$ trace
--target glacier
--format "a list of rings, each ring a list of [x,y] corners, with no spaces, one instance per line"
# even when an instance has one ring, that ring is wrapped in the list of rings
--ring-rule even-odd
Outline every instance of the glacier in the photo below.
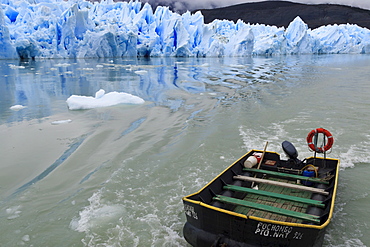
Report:
[[[287,28],[281,27],[245,23],[240,20],[235,23],[227,20],[216,20],[206,25],[201,12],[192,13],[188,12],[181,15],[170,11],[168,7],[158,7],[154,12],[149,4],[137,1],[123,2],[115,2],[111,0],[103,0],[99,3],[82,0],[1,0],[0,17],[0,59],[78,58],[127,57],[200,57],[243,56],[306,54],[337,54],[350,53],[361,54],[370,53],[370,30],[353,24],[330,25],[311,30],[298,15]]]

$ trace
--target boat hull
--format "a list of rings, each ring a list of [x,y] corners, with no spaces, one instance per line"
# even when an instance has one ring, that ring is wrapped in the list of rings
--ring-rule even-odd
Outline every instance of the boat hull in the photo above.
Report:
[[[321,229],[316,229],[305,227],[293,226],[280,224],[276,222],[265,221],[256,219],[250,219],[237,216],[233,216],[220,212],[215,213],[214,209],[201,206],[190,203],[185,203],[185,209],[187,213],[187,221],[183,229],[183,233],[185,238],[188,243],[195,247],[212,246],[222,246],[223,243],[227,246],[254,247],[271,246],[316,247],[322,246],[325,232],[325,228]]]
[[[308,162],[313,163],[327,174],[330,170],[331,177],[327,185],[318,184],[312,187],[320,188],[328,194],[324,196],[313,193],[311,199],[322,201],[322,208],[311,206],[307,207],[304,215],[313,216],[317,216],[319,220],[315,222],[309,222],[305,220],[291,221],[293,220],[277,220],[277,218],[245,214],[239,212],[232,207],[226,206],[217,200],[218,197],[236,197],[240,202],[245,196],[224,189],[231,184],[241,187],[252,187],[251,182],[248,184],[234,179],[240,175],[254,179],[256,175],[246,172],[243,165],[245,160],[253,153],[261,150],[252,150],[242,157],[226,169],[199,191],[183,198],[184,208],[187,221],[184,226],[183,233],[185,238],[188,243],[195,247],[212,246],[239,246],[250,247],[265,246],[320,247],[323,243],[326,228],[330,222],[333,212],[338,179],[339,165],[339,160],[333,159],[307,158]],[[277,161],[275,165],[282,162],[279,154],[272,152],[267,152],[266,156],[268,160]],[[275,170],[278,168],[268,166],[260,169],[266,169]]]

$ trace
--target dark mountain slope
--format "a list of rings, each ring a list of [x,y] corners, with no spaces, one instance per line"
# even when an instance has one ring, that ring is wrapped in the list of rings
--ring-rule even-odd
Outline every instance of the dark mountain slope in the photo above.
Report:
[[[312,29],[325,25],[332,24],[353,24],[370,29],[370,10],[363,9],[341,5],[329,4],[321,4],[313,5],[294,3],[286,1],[266,1],[264,2],[250,3],[240,4],[222,8],[210,9],[202,9],[201,11],[204,16],[205,23],[209,23],[216,19],[224,20],[225,19],[235,21],[240,19],[247,23],[255,24],[257,23],[270,25],[287,27],[292,20],[297,16],[300,16],[305,23]]]

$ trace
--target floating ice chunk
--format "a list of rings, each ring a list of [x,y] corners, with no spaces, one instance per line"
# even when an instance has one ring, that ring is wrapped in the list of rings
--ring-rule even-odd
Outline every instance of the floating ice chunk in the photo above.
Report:
[[[18,111],[23,109],[27,107],[26,106],[20,105],[14,105],[10,107],[11,110]]]
[[[245,68],[245,65],[237,64],[231,64],[228,66],[235,68]]]
[[[54,66],[59,67],[67,67],[72,65],[68,63],[57,63],[59,64],[55,64]]]
[[[25,69],[25,66],[18,66],[13,64],[9,64],[9,67],[12,69]]]
[[[92,109],[93,108],[107,107],[119,104],[142,104],[145,102],[142,98],[127,93],[121,92],[112,92],[105,94],[104,90],[100,89],[96,94],[97,97],[83,96],[73,95],[69,97],[66,101],[70,110]]]
[[[9,216],[6,218],[10,220],[18,218],[22,212],[20,209],[22,208],[19,204],[18,206],[14,206],[6,209],[6,212]]]
[[[57,125],[64,124],[72,122],[72,120],[70,119],[66,119],[68,120],[57,120],[52,122],[51,124],[53,125]]]
[[[144,75],[148,73],[148,71],[146,70],[138,70],[133,73],[135,73],[140,75]]]
[[[26,242],[30,241],[30,236],[29,235],[25,235],[22,237],[22,241]]]

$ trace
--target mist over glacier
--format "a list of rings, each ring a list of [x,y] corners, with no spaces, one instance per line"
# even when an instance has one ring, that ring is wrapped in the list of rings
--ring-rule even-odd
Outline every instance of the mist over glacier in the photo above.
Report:
[[[251,25],[240,20],[235,23],[227,20],[217,20],[205,25],[203,16],[200,11],[192,15],[189,11],[181,15],[170,11],[168,7],[158,7],[154,13],[150,5],[136,1],[124,2],[114,2],[110,0],[104,0],[100,3],[94,3],[82,0],[66,1],[60,0],[36,0],[32,1],[22,0],[13,1],[9,0],[1,0],[0,17],[0,59],[39,58],[78,58],[111,57],[158,57],[163,56],[184,57],[237,56],[307,54],[353,53],[357,54],[370,53],[370,30],[352,24],[323,26],[312,30],[304,23],[300,17],[296,17],[287,28],[261,24]]]

